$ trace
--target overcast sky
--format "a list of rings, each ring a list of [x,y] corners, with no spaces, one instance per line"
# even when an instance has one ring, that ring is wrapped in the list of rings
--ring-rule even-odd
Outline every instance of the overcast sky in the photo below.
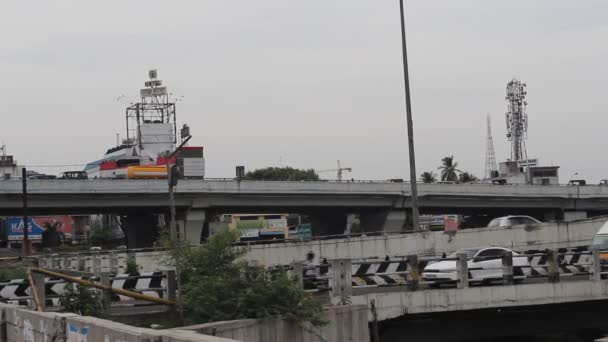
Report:
[[[19,161],[28,165],[80,164],[100,158],[107,149],[115,145],[115,133],[125,134],[124,106],[114,99],[122,94],[135,101],[150,68],[158,68],[159,76],[174,94],[184,97],[177,110],[179,124],[188,123],[194,136],[192,143],[205,146],[208,177],[233,177],[235,165],[245,165],[248,170],[278,164],[317,169],[334,169],[337,159],[354,170],[348,177],[359,179],[408,178],[406,127],[405,123],[398,0],[292,0],[94,1],[41,1],[3,0],[0,15],[0,138]],[[575,172],[591,181],[608,178],[607,138],[608,116],[608,0],[510,0],[406,0],[406,12],[417,164],[417,173],[436,169],[442,157],[453,154],[461,169],[483,177],[486,139],[485,116],[491,114],[497,161],[506,160],[511,150],[505,135],[505,84],[515,76],[528,84],[529,122],[528,154],[545,164],[561,165],[562,182]],[[46,168],[47,172],[58,173],[66,168]]]

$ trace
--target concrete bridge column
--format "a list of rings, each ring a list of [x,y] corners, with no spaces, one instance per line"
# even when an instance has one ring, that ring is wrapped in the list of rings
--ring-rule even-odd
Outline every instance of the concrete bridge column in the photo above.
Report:
[[[368,210],[360,212],[360,221],[362,232],[402,231],[406,228],[407,218],[407,214],[405,210]]]
[[[340,210],[334,210],[328,209],[326,210],[316,210],[308,214],[312,227],[314,236],[339,235],[344,234],[347,227],[347,214]]]
[[[198,209],[191,209],[185,213],[183,219],[179,223],[180,238],[181,237],[193,245],[199,245],[202,239],[205,226],[208,225],[206,211]]]
[[[160,229],[159,222],[159,215],[155,214],[132,214],[123,217],[121,221],[126,235],[127,245],[128,249],[152,247],[158,238]]]

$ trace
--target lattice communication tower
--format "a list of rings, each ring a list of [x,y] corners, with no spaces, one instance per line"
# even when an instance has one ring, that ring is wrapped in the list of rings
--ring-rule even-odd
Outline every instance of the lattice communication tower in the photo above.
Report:
[[[487,135],[486,148],[485,171],[485,179],[492,178],[494,171],[497,171],[497,165],[495,157],[495,153],[492,135],[491,128],[491,120],[489,115],[487,115]]]
[[[526,91],[526,84],[516,79],[512,79],[506,86],[506,99],[508,103],[508,110],[506,114],[507,137],[511,144],[511,160],[518,161],[527,159],[526,145],[525,141],[527,137],[528,117],[526,112],[527,102],[525,101]]]

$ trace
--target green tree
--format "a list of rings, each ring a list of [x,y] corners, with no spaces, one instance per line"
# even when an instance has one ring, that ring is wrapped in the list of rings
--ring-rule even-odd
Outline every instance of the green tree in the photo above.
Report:
[[[432,183],[436,182],[436,174],[432,171],[428,171],[430,172],[424,172],[419,176],[421,176],[421,180],[425,183]]]
[[[42,246],[51,248],[58,247],[61,243],[61,238],[59,229],[62,223],[57,221],[53,222],[46,221],[43,225],[45,229],[42,235]]]
[[[234,245],[238,236],[232,231],[225,231],[213,235],[206,244],[196,249],[181,242],[171,243],[165,239],[165,245],[169,247],[170,257],[167,261],[178,269],[180,279],[179,302],[183,309],[186,323],[200,323],[248,318],[280,318],[294,320],[301,323],[307,321],[318,326],[324,324],[322,317],[322,307],[319,301],[303,291],[297,279],[288,275],[285,271],[271,271],[241,258],[247,251]]]
[[[462,172],[459,176],[459,182],[461,183],[465,183],[477,181],[479,180],[476,176],[471,173],[467,172]]]
[[[268,168],[259,169],[248,172],[243,179],[250,180],[284,181],[318,181],[320,176],[312,169],[305,170],[292,168],[293,167],[266,167]]]
[[[458,175],[461,171],[457,169],[458,163],[454,162],[454,158],[452,154],[452,156],[447,156],[442,159],[442,166],[438,167],[439,170],[441,170],[441,181],[451,181],[455,182],[458,181]]]

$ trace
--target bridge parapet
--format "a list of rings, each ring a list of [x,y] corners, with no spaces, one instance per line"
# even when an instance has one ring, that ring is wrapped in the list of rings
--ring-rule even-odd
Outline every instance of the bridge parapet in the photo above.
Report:
[[[371,300],[375,300],[381,319],[390,319],[409,313],[428,313],[446,311],[480,309],[494,307],[544,304],[579,301],[608,299],[608,282],[602,279],[608,276],[608,267],[602,266],[599,250],[548,250],[544,252],[515,255],[508,251],[500,256],[470,258],[463,252],[450,257],[420,258],[414,255],[395,260],[360,260],[340,259],[307,269],[317,273],[306,273],[306,267],[293,267],[297,274],[303,274],[304,283],[310,292],[326,292],[333,303],[342,303],[347,296],[355,304],[369,304]],[[431,262],[453,262],[454,268],[444,270],[451,274],[440,283],[423,271]],[[493,260],[494,263],[482,269],[476,267],[480,262]],[[454,284],[450,289],[441,287],[443,283]],[[322,267],[326,270],[323,274]]]

